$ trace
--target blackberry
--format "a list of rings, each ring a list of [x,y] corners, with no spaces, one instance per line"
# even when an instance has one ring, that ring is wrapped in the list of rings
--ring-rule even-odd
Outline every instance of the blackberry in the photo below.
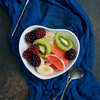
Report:
[[[30,32],[25,35],[25,39],[28,43],[32,43],[36,40],[35,31],[34,30]]]
[[[35,44],[31,46],[30,49],[31,52],[36,55],[37,54],[38,54],[40,49],[38,45]]]
[[[41,28],[38,28],[35,30],[36,34],[36,38],[38,39],[43,38],[46,34],[46,33],[45,29]]]
[[[32,54],[34,53],[30,52],[30,48],[29,48],[23,52],[23,56],[27,61],[30,57],[30,56],[34,55]]]
[[[67,60],[71,60],[75,59],[76,55],[76,53],[74,49],[71,49],[65,53],[65,58],[69,59]]]
[[[38,55],[34,55],[34,54],[28,59],[30,60],[28,60],[31,65],[35,67],[39,66],[41,62],[40,56]]]

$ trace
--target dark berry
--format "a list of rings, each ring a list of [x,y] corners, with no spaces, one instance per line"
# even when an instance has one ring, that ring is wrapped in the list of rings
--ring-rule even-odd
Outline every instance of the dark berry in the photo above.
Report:
[[[29,48],[23,52],[23,57],[28,60],[33,54],[32,51],[31,53],[29,49],[31,48]]]
[[[36,34],[36,38],[38,39],[43,38],[46,34],[46,33],[45,29],[41,28],[38,28],[35,30]]]
[[[30,47],[30,51],[34,53],[32,54],[36,54],[34,55],[38,54],[40,49],[38,45],[35,44]]]
[[[25,35],[25,39],[28,43],[32,43],[36,40],[35,31],[34,30],[30,32]]]
[[[76,55],[76,53],[74,49],[70,49],[69,51],[66,51],[65,56],[65,58],[69,59],[67,60],[71,60],[75,59]]]
[[[34,54],[28,59],[30,60],[28,60],[31,65],[35,67],[39,66],[41,62],[40,56],[38,55],[34,55]]]

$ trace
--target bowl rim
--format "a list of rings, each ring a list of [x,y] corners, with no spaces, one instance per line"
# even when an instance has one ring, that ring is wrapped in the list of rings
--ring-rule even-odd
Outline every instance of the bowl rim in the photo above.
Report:
[[[46,79],[51,79],[51,78],[57,77],[57,76],[62,75],[63,73],[67,72],[73,65],[75,63],[79,55],[79,52],[80,52],[80,43],[76,35],[72,31],[66,29],[52,29],[52,28],[48,28],[49,27],[41,26],[41,25],[33,25],[26,28],[24,31],[22,32],[21,36],[20,36],[20,39],[19,39],[19,54],[20,54],[21,59],[26,68],[28,69],[29,72],[31,72],[33,75],[36,76],[37,78],[43,79],[43,80],[46,80]],[[40,77],[34,74],[34,73],[32,73],[33,72],[28,69],[28,66],[25,65],[24,61],[23,61],[22,55],[20,51],[21,37],[23,36],[23,32],[25,34],[26,31],[32,28],[43,28],[50,31],[65,31],[65,32],[68,32],[71,33],[74,36],[78,44],[77,45],[78,45],[78,50],[76,57],[70,67],[67,68],[67,70],[65,70],[60,73],[59,74],[52,76],[51,77],[49,76],[47,77],[45,76],[45,77]],[[30,31],[31,31],[31,30]],[[28,31],[29,32],[29,31]],[[41,76],[42,76],[42,75]]]

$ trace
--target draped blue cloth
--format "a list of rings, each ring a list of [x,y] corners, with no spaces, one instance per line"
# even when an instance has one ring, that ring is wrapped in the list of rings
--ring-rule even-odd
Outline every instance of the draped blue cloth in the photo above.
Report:
[[[68,75],[68,72],[65,73],[57,77],[47,80],[42,80],[36,77],[28,71],[24,64],[23,63],[19,54],[19,48],[18,50],[19,40],[21,35],[24,30],[28,27],[34,25],[40,25],[55,29],[57,28],[62,29],[67,29],[73,32],[78,37],[80,44],[80,53],[78,58],[74,65],[75,66],[84,70],[84,75],[81,79],[72,81],[69,85],[66,91],[64,96],[64,100],[99,100],[100,98],[100,84],[98,80],[92,72],[92,69],[94,61],[94,55],[95,51],[94,42],[94,36],[92,26],[90,21],[88,17],[82,7],[78,4],[76,0],[30,0],[26,8],[23,16],[15,33],[13,37],[11,37],[12,32],[17,22],[23,8],[25,4],[26,0],[0,0],[0,4],[4,9],[8,10],[9,13],[12,19],[12,26],[9,35],[9,40],[12,47],[13,52],[19,64],[19,68],[20,70],[27,80],[27,85],[29,86],[30,90],[30,98],[27,100],[48,100],[51,95],[52,95],[51,99],[55,98],[58,94],[58,98],[55,100],[60,100],[61,94],[62,94],[66,84],[66,80]]]

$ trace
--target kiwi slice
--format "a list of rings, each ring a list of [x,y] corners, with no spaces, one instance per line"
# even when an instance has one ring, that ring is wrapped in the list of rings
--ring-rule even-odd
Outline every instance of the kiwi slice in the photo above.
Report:
[[[50,53],[51,53],[51,46],[49,42],[43,39],[38,39],[34,41],[33,44],[35,44],[39,46],[40,48],[38,55],[42,57],[46,57],[44,56]]]
[[[74,46],[73,43],[70,38],[61,33],[57,33],[55,36],[55,45],[57,45],[57,47],[65,51],[67,51],[73,47]]]

